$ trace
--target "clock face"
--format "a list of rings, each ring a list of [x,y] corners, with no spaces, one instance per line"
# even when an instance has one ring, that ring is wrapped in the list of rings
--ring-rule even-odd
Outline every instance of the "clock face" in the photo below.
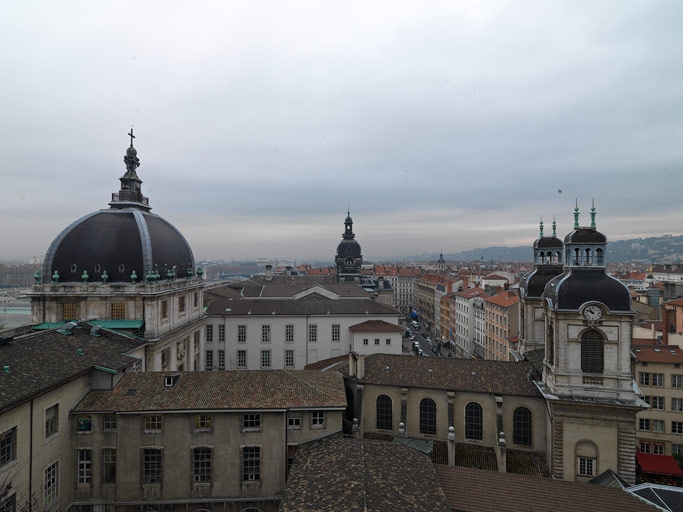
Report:
[[[584,309],[583,314],[586,319],[591,321],[595,321],[600,319],[602,315],[602,311],[599,306],[594,305],[590,305]]]

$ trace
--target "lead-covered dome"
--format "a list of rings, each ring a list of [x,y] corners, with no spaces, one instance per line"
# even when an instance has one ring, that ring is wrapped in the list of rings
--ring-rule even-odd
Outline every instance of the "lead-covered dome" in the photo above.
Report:
[[[132,144],[132,133],[131,129],[131,145],[125,154],[126,173],[120,178],[121,188],[118,193],[113,193],[110,208],[97,211],[78,219],[59,234],[51,244],[44,259],[42,281],[47,284],[52,281],[63,282],[106,280],[113,282],[129,282],[135,279],[143,280],[158,273],[158,278],[176,277],[180,278],[193,276],[195,267],[192,250],[183,235],[170,223],[161,217],[150,212],[148,198],[142,195],[140,186],[142,182],[135,171],[140,164],[136,151]]]

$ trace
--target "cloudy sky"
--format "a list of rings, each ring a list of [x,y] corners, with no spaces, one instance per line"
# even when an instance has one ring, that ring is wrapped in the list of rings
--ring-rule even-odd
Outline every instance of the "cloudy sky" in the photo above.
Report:
[[[683,164],[683,2],[650,0],[586,1],[286,1],[38,1],[0,2],[0,88],[1,116],[0,257],[42,258],[53,238],[73,220],[107,205],[125,169],[122,159],[129,140],[126,134],[134,124],[143,190],[155,212],[179,227],[199,259],[296,258],[299,262],[334,256],[348,204],[365,259],[503,245],[532,244],[541,215],[548,226],[555,214],[560,236],[571,230],[576,198],[586,225],[592,197],[596,202],[598,228],[612,240],[683,232]]]

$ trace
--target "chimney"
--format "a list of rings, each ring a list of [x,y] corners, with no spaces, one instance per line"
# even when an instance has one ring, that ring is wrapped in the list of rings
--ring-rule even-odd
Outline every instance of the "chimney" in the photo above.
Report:
[[[670,321],[669,316],[669,309],[664,305],[662,313],[663,318],[662,319],[662,342],[664,345],[668,345],[669,325]]]
[[[266,281],[271,281],[273,276],[272,271],[272,264],[267,264],[265,268],[266,268]]]

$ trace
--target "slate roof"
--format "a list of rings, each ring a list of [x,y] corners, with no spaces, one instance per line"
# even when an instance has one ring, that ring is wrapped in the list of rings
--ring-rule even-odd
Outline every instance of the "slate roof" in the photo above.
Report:
[[[390,443],[334,436],[299,446],[287,482],[279,512],[304,512],[308,511],[325,512],[353,511],[364,512],[413,512],[417,510],[450,511],[448,502],[439,484],[433,464],[427,456],[409,448]]]
[[[510,395],[532,397],[541,397],[540,392],[529,377],[533,372],[533,368],[529,362],[517,362],[452,358],[413,357],[401,355],[374,354],[366,356],[364,364],[365,374],[360,381],[366,384],[449,390],[450,391],[466,391],[504,395]]]
[[[441,465],[436,465],[435,469],[452,511],[485,512],[497,512],[505,510],[513,510],[543,512],[633,512],[656,511],[656,508],[622,490],[588,484],[491,471]]]
[[[380,315],[384,314],[396,316],[400,314],[394,307],[369,300],[347,299],[330,299],[317,294],[312,294],[297,300],[291,300],[287,299],[281,300],[274,299],[244,300],[216,299],[207,306],[206,312],[210,315],[276,315],[293,316],[324,315],[328,314],[337,315],[360,315],[365,314]]]
[[[643,483],[627,489],[627,491],[660,507],[664,510],[668,510],[674,512],[683,512],[683,488],[649,483]]]
[[[349,329],[354,332],[358,331],[359,332],[399,332],[403,333],[405,329],[402,327],[395,324],[392,324],[382,320],[369,320],[364,322],[350,326]]]
[[[91,391],[74,410],[82,412],[115,411],[122,412],[207,410],[212,409],[233,409],[342,408],[347,407],[342,375],[336,372],[323,372],[299,370],[235,370],[231,371],[156,372],[130,373],[124,376],[113,391]],[[164,386],[164,376],[181,375],[173,387]]]
[[[55,330],[42,331],[20,338],[15,339],[8,344],[0,345],[0,368],[9,367],[9,371],[0,371],[0,412],[11,408],[75,378],[88,373],[96,366],[118,371],[132,365],[137,359],[124,353],[142,345],[140,341],[117,333],[101,329],[98,336],[90,336],[90,324],[83,323],[72,329],[70,334],[63,334]]]

